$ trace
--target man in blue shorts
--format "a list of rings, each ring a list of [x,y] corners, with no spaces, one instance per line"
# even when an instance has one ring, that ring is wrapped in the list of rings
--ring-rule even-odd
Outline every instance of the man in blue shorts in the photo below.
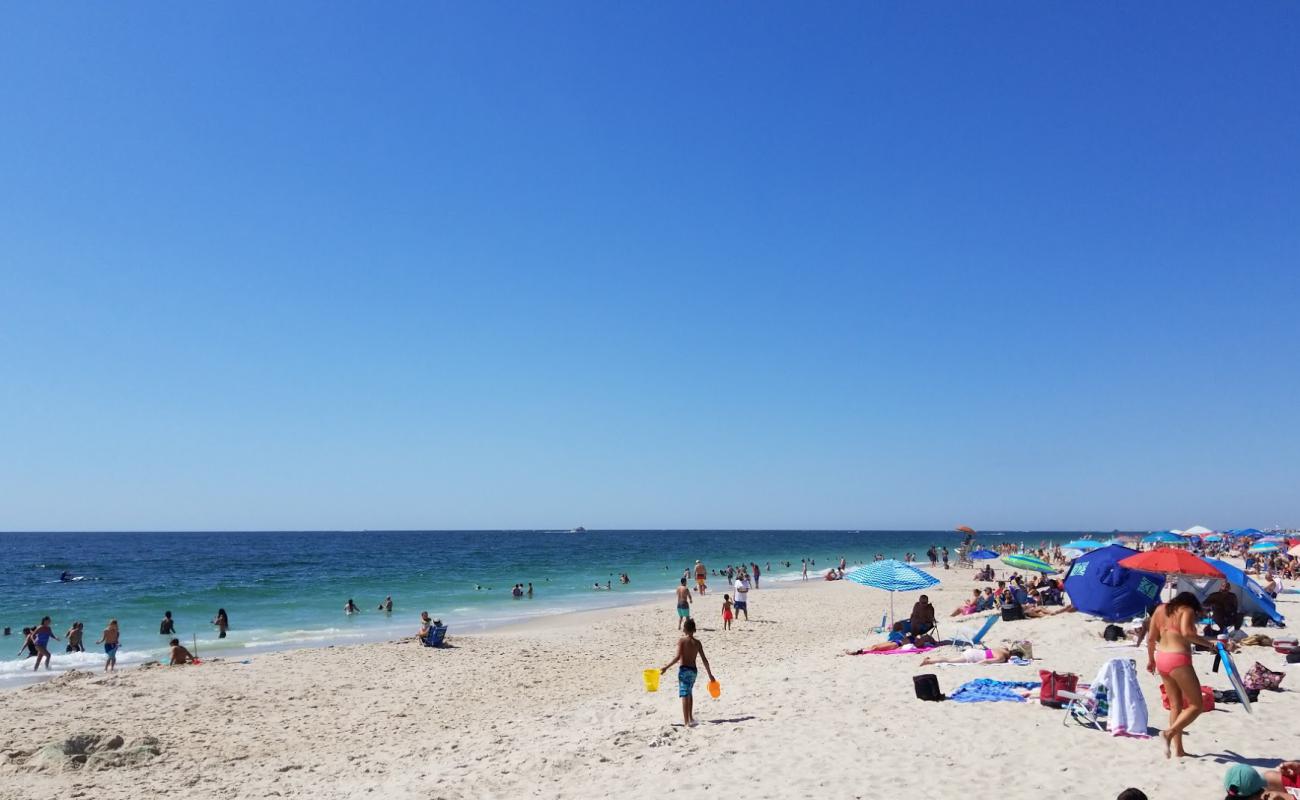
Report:
[[[679,586],[676,590],[676,597],[678,620],[678,629],[681,630],[683,625],[683,621],[689,621],[690,617],[691,594],[687,585],[688,581],[686,577],[681,577]]]

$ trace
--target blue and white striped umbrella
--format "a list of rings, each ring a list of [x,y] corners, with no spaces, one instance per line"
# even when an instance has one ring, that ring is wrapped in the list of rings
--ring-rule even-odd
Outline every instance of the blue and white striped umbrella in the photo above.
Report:
[[[939,579],[909,564],[895,560],[883,560],[873,562],[846,574],[845,578],[852,582],[890,592],[890,620],[892,626],[893,618],[893,594],[899,591],[917,591],[939,584]]]
[[[1253,553],[1267,553],[1280,551],[1281,547],[1279,544],[1272,542],[1261,542],[1253,545],[1249,548],[1248,552]]]

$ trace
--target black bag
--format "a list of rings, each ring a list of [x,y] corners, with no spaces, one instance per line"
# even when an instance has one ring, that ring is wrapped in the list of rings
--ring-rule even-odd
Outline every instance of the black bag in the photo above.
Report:
[[[1114,624],[1110,624],[1105,628],[1103,636],[1105,640],[1113,642],[1121,640],[1125,638],[1123,629],[1119,626]]]
[[[1015,605],[1004,607],[1001,611],[1002,620],[1007,622],[1026,619],[1025,614],[1022,606]]]
[[[1286,657],[1287,663],[1300,663],[1300,648],[1296,648],[1289,652]]]
[[[922,674],[914,676],[914,690],[918,699],[929,701],[941,701],[946,699],[939,689],[939,685],[935,674]]]
[[[1252,627],[1267,627],[1270,621],[1268,614],[1253,614],[1251,617],[1251,623]]]

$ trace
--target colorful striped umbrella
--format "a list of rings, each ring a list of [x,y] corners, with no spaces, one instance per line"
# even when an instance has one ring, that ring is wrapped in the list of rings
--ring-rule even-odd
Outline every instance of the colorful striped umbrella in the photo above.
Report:
[[[1036,557],[1022,553],[1017,553],[1002,557],[1002,562],[1014,568],[1040,572],[1046,574],[1052,574],[1059,571],[1046,562]]]

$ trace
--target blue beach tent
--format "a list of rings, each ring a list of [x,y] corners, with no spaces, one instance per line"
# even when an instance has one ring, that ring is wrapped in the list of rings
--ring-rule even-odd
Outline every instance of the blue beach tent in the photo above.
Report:
[[[1239,610],[1247,615],[1258,614],[1266,614],[1271,620],[1280,625],[1285,624],[1285,618],[1278,612],[1274,600],[1267,595],[1259,584],[1234,565],[1218,559],[1204,559],[1224,574],[1233,593],[1237,596]],[[1175,580],[1175,592],[1190,591],[1202,601],[1218,587],[1220,578],[1190,578],[1181,576]]]
[[[1150,605],[1158,602],[1165,580],[1163,575],[1130,569],[1119,565],[1120,560],[1135,555],[1137,551],[1118,545],[1110,545],[1085,554],[1072,561],[1064,582],[1064,588],[1074,606],[1081,612],[1112,622],[1130,619],[1142,615]]]

